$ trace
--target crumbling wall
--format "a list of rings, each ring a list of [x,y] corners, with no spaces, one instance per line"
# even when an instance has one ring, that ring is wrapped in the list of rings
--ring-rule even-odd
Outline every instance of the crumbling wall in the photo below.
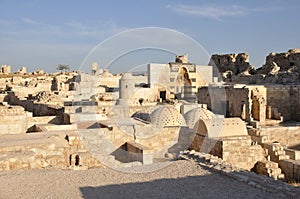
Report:
[[[207,108],[213,112],[217,114],[225,115],[228,117],[240,117],[243,119],[250,120],[249,103],[249,89],[245,87],[240,88],[236,88],[228,86],[229,87],[202,87],[198,89],[198,93],[197,95],[199,104],[207,104]]]
[[[300,121],[300,86],[298,85],[266,85],[267,89],[267,104],[271,106],[278,109],[278,113],[279,111],[283,117],[284,121],[289,120]]]
[[[266,57],[266,61],[261,70],[262,73],[267,74],[274,70],[274,67],[277,66],[279,70],[277,71],[284,71],[295,70],[299,72],[300,64],[300,49],[291,49],[287,51],[289,52],[277,53],[271,53]]]
[[[11,66],[9,65],[2,65],[1,68],[1,73],[6,74],[10,74],[11,72]]]
[[[253,70],[253,66],[249,64],[249,55],[246,53],[241,53],[237,54],[227,54],[221,55],[215,54],[211,56],[211,59],[209,65],[216,66],[218,70],[219,71],[214,71],[214,76],[218,75],[216,73],[216,72],[223,73],[228,72],[230,71],[232,75],[237,75],[241,73],[247,73],[252,70]]]

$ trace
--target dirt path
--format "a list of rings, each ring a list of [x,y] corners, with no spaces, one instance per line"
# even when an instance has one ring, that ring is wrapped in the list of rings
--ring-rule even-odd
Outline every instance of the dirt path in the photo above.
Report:
[[[196,163],[182,160],[174,163],[164,168],[150,173],[136,174],[123,173],[109,169],[93,169],[82,171],[75,171],[51,170],[47,169],[41,170],[31,170],[4,172],[0,173],[0,198],[6,199],[13,198],[84,198],[88,199],[97,198],[279,198],[274,194],[268,193],[239,182],[218,173],[211,172],[199,167]]]

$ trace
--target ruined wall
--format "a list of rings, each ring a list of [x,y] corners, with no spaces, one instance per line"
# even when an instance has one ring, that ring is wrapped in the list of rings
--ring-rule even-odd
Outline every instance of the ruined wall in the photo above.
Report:
[[[9,65],[2,65],[1,67],[1,71],[0,72],[6,74],[12,73],[11,72],[11,66]]]
[[[298,85],[266,85],[267,89],[267,104],[275,108],[277,108],[283,117],[284,120],[291,120],[300,121],[300,86]]]
[[[287,52],[281,53],[270,53],[266,58],[266,62],[262,68],[262,73],[268,73],[272,71],[274,67],[274,61],[278,67],[280,67],[279,71],[297,70],[299,73],[300,63],[300,49],[291,49]]]
[[[27,125],[26,121],[27,115],[25,111],[24,112],[24,108],[16,106],[6,107],[8,106],[0,106],[0,134],[18,134],[25,133],[27,129]]]
[[[265,84],[269,83],[276,84],[287,84],[300,83],[300,49],[292,49],[287,52],[281,53],[270,53],[266,58],[266,62],[262,67],[255,69],[249,64],[248,55],[244,53],[238,54],[212,55],[210,65],[217,66],[214,69],[214,76],[217,76],[219,72],[223,77],[223,81],[230,82],[248,84]]]
[[[121,77],[122,76],[111,76],[105,77],[107,76],[102,76],[99,78],[98,85],[101,85],[106,86],[110,88],[118,88],[119,86],[119,81]]]
[[[267,135],[269,139],[269,142],[279,142],[279,143],[288,147],[298,147],[299,150],[300,148],[300,142],[299,144],[300,136],[300,127],[298,126],[290,126],[286,125],[288,126],[271,126],[265,127],[260,129],[264,135]]]
[[[21,135],[9,135],[1,136],[0,149],[0,171],[4,171],[22,169],[31,169],[54,168],[62,169],[83,168],[98,167],[102,165],[96,159],[92,157],[83,145],[75,130],[74,132],[69,131],[65,132],[53,132],[33,133]]]
[[[262,86],[256,85],[241,85],[216,87],[203,87],[198,89],[198,103],[203,104],[207,104],[208,109],[213,111],[215,113],[225,115],[228,117],[240,117],[248,121],[256,120],[264,123],[268,119],[272,119],[281,120],[281,115],[284,121],[292,120],[296,121],[300,121],[300,85],[271,85]]]
[[[40,103],[36,103],[32,100],[23,99],[21,100],[15,93],[11,92],[10,91],[6,97],[5,96],[5,101],[12,105],[15,105],[22,106],[25,110],[33,113],[33,116],[55,116],[62,115],[64,111],[64,108],[60,106],[56,105]]]
[[[231,71],[232,75],[237,75],[241,73],[247,72],[254,68],[250,65],[249,60],[249,55],[246,53],[240,53],[238,54],[227,54],[221,55],[215,54],[211,56],[211,59],[209,65],[216,66],[218,70],[219,71],[214,71],[214,76],[218,72],[222,73],[226,72]]]
[[[300,162],[298,161],[287,159],[283,160],[280,160],[279,163],[279,167],[283,170],[281,171],[285,174],[285,178],[290,181],[291,180],[292,182],[295,181],[299,182],[300,180]]]
[[[241,88],[227,87],[202,87],[198,89],[198,93],[197,95],[199,104],[207,104],[207,108],[213,112],[217,114],[225,115],[228,117],[240,117],[244,119],[250,120],[249,106],[250,106],[248,98],[249,98],[249,89],[245,87]]]
[[[190,149],[197,151],[208,153],[217,156],[221,158],[225,161],[235,166],[248,170],[252,169],[257,161],[264,160],[266,155],[263,149],[260,145],[251,145],[251,140],[250,136],[237,136],[219,139],[210,139],[206,137],[196,134],[196,135],[190,147]]]

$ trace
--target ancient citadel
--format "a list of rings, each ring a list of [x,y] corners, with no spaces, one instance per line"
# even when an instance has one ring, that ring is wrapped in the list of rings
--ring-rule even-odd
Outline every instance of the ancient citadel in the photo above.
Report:
[[[188,61],[188,55],[177,56],[174,62],[148,65],[147,74],[138,76],[129,73],[113,75],[107,70],[101,70],[97,63],[93,63],[90,74],[77,71],[48,74],[41,70],[31,73],[26,73],[26,67],[22,67],[18,72],[11,73],[10,66],[2,65],[1,69],[0,144],[0,171],[9,170],[39,168],[84,169],[95,167],[108,166],[114,168],[125,168],[142,165],[153,164],[157,162],[174,160],[186,150],[210,154],[218,157],[233,167],[251,171],[277,179],[300,181],[300,49],[292,49],[285,53],[270,53],[266,58],[265,64],[256,70],[250,63],[248,54],[212,55],[210,63],[204,67]]]

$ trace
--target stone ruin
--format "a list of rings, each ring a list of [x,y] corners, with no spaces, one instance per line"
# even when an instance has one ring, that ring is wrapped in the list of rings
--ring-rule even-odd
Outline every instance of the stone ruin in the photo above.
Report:
[[[250,84],[300,84],[300,79],[299,77],[300,73],[299,69],[300,65],[300,49],[291,49],[287,52],[281,53],[270,53],[266,58],[266,62],[262,67],[255,69],[249,62],[249,57],[246,53],[236,54],[212,55],[210,64],[216,66],[214,71],[216,74],[220,73],[224,81],[228,82]]]
[[[266,58],[266,63],[259,69],[261,74],[267,74],[271,72],[274,68],[278,68],[278,71],[276,72],[299,72],[300,64],[300,49],[291,49],[287,51],[289,52],[283,53],[270,53]]]
[[[29,75],[25,71],[7,76],[3,74],[0,80],[0,119],[0,170],[5,170],[54,167],[72,169],[85,169],[97,166],[109,166],[117,169],[152,164],[158,161],[174,160],[180,152],[187,149],[216,156],[236,167],[272,177],[275,179],[300,180],[300,140],[299,127],[300,117],[299,84],[287,85],[279,84],[257,85],[245,83],[247,77],[260,77],[275,76],[286,70],[277,55],[272,55],[262,69],[254,70],[247,54],[213,55],[212,60],[221,72],[225,73],[224,82],[213,82],[214,76],[211,66],[200,66],[188,62],[188,55],[176,56],[175,62],[164,64],[149,64],[147,75],[120,74],[114,75],[105,70],[101,74],[93,62],[91,75],[79,71],[47,74],[41,71]],[[288,60],[294,60],[298,51],[289,51]],[[213,96],[223,91],[225,95],[218,95],[217,102]],[[287,68],[299,67],[296,62]],[[178,93],[179,88],[184,93]],[[268,75],[262,73],[267,70]],[[267,66],[273,67],[270,71]]]
[[[10,74],[11,72],[11,66],[9,65],[2,65],[1,68],[1,73],[6,74]]]
[[[25,66],[20,67],[22,68],[16,73],[22,74],[26,74],[27,72],[27,70]]]
[[[92,65],[92,75],[99,75],[100,73],[100,69],[98,64],[96,63],[98,62],[93,62]]]
[[[214,71],[215,72],[215,76],[219,73],[223,73],[225,76],[225,78],[229,78],[232,76],[242,74],[249,74],[253,72],[254,68],[254,66],[249,63],[249,55],[246,53],[240,53],[238,54],[229,54],[221,55],[215,54],[211,56],[211,59],[209,65],[215,66],[217,67],[214,68],[219,69]]]
[[[175,62],[180,63],[188,63],[188,54],[185,54],[181,56],[176,56]]]

